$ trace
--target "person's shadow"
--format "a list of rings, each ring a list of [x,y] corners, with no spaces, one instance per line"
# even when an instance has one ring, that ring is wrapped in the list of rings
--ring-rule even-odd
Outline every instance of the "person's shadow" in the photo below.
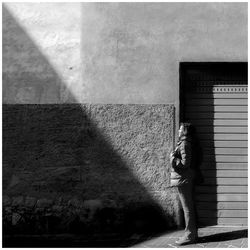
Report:
[[[204,236],[198,238],[198,242],[196,243],[201,243],[216,242],[220,242],[225,241],[238,239],[242,238],[246,238],[248,236],[247,229],[242,229],[244,230],[240,230],[228,232],[224,232],[210,235]]]

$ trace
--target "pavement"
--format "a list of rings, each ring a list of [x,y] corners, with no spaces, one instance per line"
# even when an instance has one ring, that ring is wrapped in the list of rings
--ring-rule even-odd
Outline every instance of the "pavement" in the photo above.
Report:
[[[52,235],[5,235],[3,238],[3,247],[20,248],[20,247],[31,248],[29,247],[38,248],[36,247],[45,248],[49,247],[64,248],[71,248],[75,247],[82,248],[145,248],[218,248],[248,248],[247,237],[247,227],[205,227],[198,230],[199,239],[197,243],[184,246],[176,246],[175,241],[184,234],[184,230],[180,230],[168,231],[155,236],[150,236],[135,234],[124,236],[117,234],[89,235],[81,235],[83,234],[75,235],[70,234]]]
[[[184,230],[179,230],[165,233],[156,237],[149,237],[138,243],[130,247],[137,248],[248,248],[248,242],[247,238],[248,234],[247,227],[206,227],[204,228],[199,228],[198,232],[199,238],[198,242],[195,244],[191,244],[184,246],[177,246],[175,243],[176,240],[184,234]]]

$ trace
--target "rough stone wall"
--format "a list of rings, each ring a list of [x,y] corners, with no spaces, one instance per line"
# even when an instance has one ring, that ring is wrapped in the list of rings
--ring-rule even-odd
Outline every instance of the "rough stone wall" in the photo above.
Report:
[[[74,230],[79,233],[90,227],[95,231],[103,229],[118,230],[153,230],[172,227],[178,225],[178,202],[175,192],[169,188],[169,166],[168,157],[173,141],[173,105],[84,105],[76,104],[54,105],[3,105],[3,163],[4,227],[7,232],[18,232],[18,227],[23,233],[23,228],[32,233],[32,225],[36,224],[34,232],[70,232]],[[138,220],[136,226],[132,225]]]

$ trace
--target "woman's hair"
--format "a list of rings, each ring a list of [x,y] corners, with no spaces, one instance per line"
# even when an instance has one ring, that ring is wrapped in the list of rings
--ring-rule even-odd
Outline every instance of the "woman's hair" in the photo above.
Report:
[[[184,122],[180,124],[180,128],[182,125],[183,129],[183,132],[184,136],[194,136],[196,131],[195,132],[195,128],[191,123],[185,122]]]

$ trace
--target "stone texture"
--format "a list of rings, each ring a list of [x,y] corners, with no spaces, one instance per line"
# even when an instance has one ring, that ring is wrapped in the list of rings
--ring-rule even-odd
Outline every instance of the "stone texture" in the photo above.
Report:
[[[4,211],[7,213],[11,213],[12,211],[12,207],[10,206],[6,206],[5,208],[4,206]]]
[[[59,106],[55,105],[28,105],[14,106],[4,105],[3,118],[4,123],[3,130],[4,170],[4,191],[8,187],[8,193],[19,194],[46,194],[53,199],[61,195],[71,195],[75,191],[76,197],[81,194],[86,199],[91,199],[95,196],[107,194],[105,199],[116,200],[117,193],[132,200],[135,193],[138,197],[145,196],[145,188],[149,190],[166,190],[169,184],[169,169],[168,156],[172,146],[172,131],[173,107],[169,105],[66,105]],[[17,170],[15,174],[20,181],[13,186],[8,185],[12,180],[13,169]],[[131,188],[127,189],[128,184]],[[83,187],[92,187],[87,189]]]
[[[34,214],[39,214],[37,215],[41,214],[40,215],[42,214],[43,215],[45,211],[45,208],[41,207],[43,208],[40,207],[37,207],[34,212]]]
[[[95,210],[102,207],[102,201],[100,200],[86,200],[85,202],[84,200],[83,207],[87,209],[91,209]]]
[[[52,210],[56,212],[62,212],[63,210],[63,206],[54,205],[53,207],[52,205]]]
[[[37,201],[36,198],[32,197],[26,197],[25,202],[25,206],[32,208],[35,206]]]
[[[80,200],[76,198],[72,198],[74,199],[70,199],[68,202],[68,205],[71,206],[78,208],[80,208],[84,206],[84,203]]]
[[[51,207],[53,203],[53,201],[45,198],[37,200],[37,202],[36,206],[39,208],[44,208]]]
[[[6,195],[5,195],[2,197],[3,201],[3,206],[6,207],[10,205],[11,205],[12,201],[10,197]]]
[[[20,220],[21,220],[22,216],[18,213],[13,213],[12,216],[12,224],[13,226],[17,225]]]
[[[16,196],[18,197],[13,197],[12,202],[12,206],[22,206],[24,204],[24,200],[23,196]]]
[[[3,105],[3,112],[3,190],[4,194],[14,198],[14,204],[21,205],[20,197],[24,197],[22,201],[26,208],[31,209],[36,199],[36,209],[31,211],[41,219],[47,213],[55,213],[58,217],[74,218],[67,221],[65,229],[73,228],[73,224],[82,220],[89,224],[91,220],[96,221],[95,226],[100,228],[124,223],[124,218],[129,214],[138,212],[124,209],[136,203],[140,203],[139,207],[143,210],[143,204],[148,204],[146,210],[155,209],[166,218],[166,227],[172,227],[178,224],[175,218],[178,205],[176,201],[176,195],[173,190],[169,188],[169,165],[168,156],[173,144],[173,118],[174,110],[173,105],[140,105],[66,104],[64,105]],[[102,225],[98,225],[97,215],[102,219]],[[59,206],[64,209],[52,209],[53,205]],[[13,185],[13,173],[18,181]],[[127,227],[130,228],[134,222],[130,221]],[[160,220],[155,212],[156,220]],[[70,213],[64,216],[64,211]],[[83,207],[85,212],[80,213]]]
[[[83,204],[83,208],[86,220],[89,222],[93,219],[96,213],[102,208],[103,208],[103,205],[101,200],[85,200]]]

